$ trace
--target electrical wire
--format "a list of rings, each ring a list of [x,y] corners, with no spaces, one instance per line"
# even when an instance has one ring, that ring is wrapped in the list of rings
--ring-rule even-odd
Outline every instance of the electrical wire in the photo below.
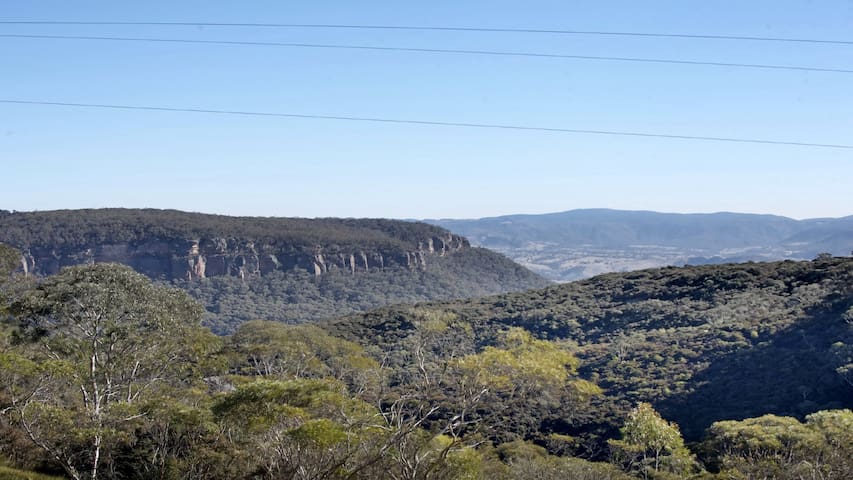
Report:
[[[803,38],[731,35],[687,34],[651,32],[610,31],[554,29],[515,28],[424,26],[372,25],[324,24],[268,23],[187,22],[125,22],[103,21],[0,21],[0,25],[70,25],[93,26],[175,26],[222,27],[279,28],[325,29],[437,31],[476,32],[509,33],[608,36],[666,38],[718,40],[775,42],[840,45],[853,45],[853,41],[843,40]]]
[[[362,50],[393,52],[404,52],[454,54],[563,59],[644,63],[743,68],[852,74],[853,69],[761,64],[648,58],[580,55],[482,50],[447,49],[358,45],[295,43],[256,41],[238,41],[129,37],[74,36],[57,35],[0,34],[0,38],[107,41],[132,42],[166,43],[248,46],[259,46],[304,48]]]
[[[163,107],[134,105],[79,103],[8,99],[0,99],[0,103],[9,104],[73,107],[125,110],[190,113],[266,117],[275,117],[367,122],[377,123],[490,129],[600,135],[688,140],[803,147],[841,149],[853,150],[853,145],[758,139],[689,135],[586,129],[562,128],[446,121],[434,121],[351,116],[305,114],[193,108]]]

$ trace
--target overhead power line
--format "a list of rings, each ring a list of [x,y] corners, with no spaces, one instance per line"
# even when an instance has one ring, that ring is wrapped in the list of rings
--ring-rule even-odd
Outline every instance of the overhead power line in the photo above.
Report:
[[[589,129],[559,128],[515,125],[477,123],[446,121],[430,121],[422,120],[351,116],[305,114],[192,108],[165,107],[134,105],[79,103],[64,102],[0,99],[0,103],[11,104],[91,108],[122,110],[168,112],[192,113],[263,117],[273,117],[368,122],[376,123],[488,129],[600,135],[651,138],[755,144],[853,150],[853,145],[771,140],[760,139],[672,134]]]
[[[757,36],[664,33],[656,32],[634,32],[556,29],[512,28],[427,26],[369,25],[327,24],[256,23],[194,22],[122,22],[100,21],[0,21],[0,24],[29,25],[73,25],[96,26],[175,26],[222,27],[279,28],[324,29],[437,31],[476,32],[509,33],[576,35],[601,36],[667,38],[746,41],[802,43],[840,45],[853,45],[853,41],[843,40]]]
[[[114,37],[53,35],[0,34],[1,38],[103,41],[194,44],[213,45],[254,46],[360,50],[391,52],[406,52],[520,57],[623,62],[725,67],[796,71],[804,71],[851,74],[853,70],[838,68],[744,63],[629,57],[581,55],[483,50],[425,48],[384,46],[325,44],[254,41],[239,41],[130,37]]]

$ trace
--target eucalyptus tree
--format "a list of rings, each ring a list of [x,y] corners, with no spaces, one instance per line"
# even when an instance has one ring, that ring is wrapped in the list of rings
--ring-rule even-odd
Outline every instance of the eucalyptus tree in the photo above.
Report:
[[[603,391],[593,383],[579,378],[577,372],[580,362],[571,352],[570,344],[538,339],[525,329],[513,327],[500,334],[497,345],[484,347],[480,352],[464,356],[451,362],[446,384],[455,393],[462,417],[502,440],[515,439],[506,435],[506,425],[514,425],[516,432],[534,432],[542,421],[536,413],[571,410]]]
[[[770,414],[755,418],[714,422],[708,430],[706,438],[701,446],[707,457],[710,467],[730,476],[739,475],[745,478],[767,478],[790,479],[815,478],[824,480],[847,479],[853,475],[853,413],[849,410],[825,410],[808,415],[803,423],[795,418],[778,416]]]
[[[678,425],[663,419],[657,411],[648,403],[640,403],[629,413],[624,425],[620,430],[622,439],[610,441],[615,462],[623,464],[627,471],[637,474],[642,478],[666,478],[668,474],[675,474],[679,478],[694,469],[695,463],[682,438]]]
[[[282,380],[331,377],[346,384],[352,394],[362,396],[375,391],[381,379],[379,363],[369,357],[361,346],[343,339],[334,337],[315,325],[288,325],[272,321],[254,320],[242,324],[229,341],[232,358],[232,372],[245,375],[275,378]]]
[[[199,355],[214,348],[217,340],[201,326],[202,308],[183,292],[154,284],[146,277],[125,266],[109,264],[71,266],[41,282],[11,305],[11,311],[18,323],[17,342],[0,357],[0,372],[9,402],[2,412],[73,479],[96,479],[110,476],[113,465],[110,455],[119,444],[130,441],[133,430],[146,421],[152,399],[183,385],[198,374]]]

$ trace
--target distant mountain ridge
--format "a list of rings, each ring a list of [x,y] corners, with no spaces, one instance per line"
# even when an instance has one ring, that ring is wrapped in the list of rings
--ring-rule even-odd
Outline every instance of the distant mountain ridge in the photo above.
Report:
[[[170,282],[186,289],[208,308],[208,324],[219,333],[229,332],[244,320],[260,318],[297,323],[380,307],[386,304],[469,297],[540,287],[550,282],[497,253],[471,246],[466,239],[437,226],[422,223],[380,219],[230,217],[168,210],[140,209],[97,209],[35,212],[0,212],[0,241],[22,251],[22,271],[50,276],[69,264],[120,262],[154,279]]]
[[[823,252],[839,255],[848,254],[853,250],[853,216],[799,220],[773,215],[735,213],[683,214],[602,209],[583,209],[539,215],[512,215],[471,220],[440,219],[424,221],[445,228],[468,238],[473,244],[496,250],[549,278],[560,281],[574,280],[612,271],[624,271],[668,265],[673,265],[792,259],[810,259]]]

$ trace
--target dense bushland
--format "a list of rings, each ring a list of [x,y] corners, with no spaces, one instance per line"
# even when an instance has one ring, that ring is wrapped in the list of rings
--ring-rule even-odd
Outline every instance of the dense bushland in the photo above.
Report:
[[[0,246],[2,329],[0,340],[0,453],[5,464],[0,474],[27,475],[26,470],[75,478],[393,478],[397,479],[504,478],[849,478],[853,470],[853,414],[850,410],[853,391],[853,260],[825,257],[815,261],[664,269],[603,276],[584,282],[474,300],[395,307],[315,325],[291,325],[265,320],[246,321],[231,336],[217,337],[201,324],[205,311],[184,292],[153,282],[124,266],[106,264],[74,266],[44,280],[9,275],[16,252]]]

